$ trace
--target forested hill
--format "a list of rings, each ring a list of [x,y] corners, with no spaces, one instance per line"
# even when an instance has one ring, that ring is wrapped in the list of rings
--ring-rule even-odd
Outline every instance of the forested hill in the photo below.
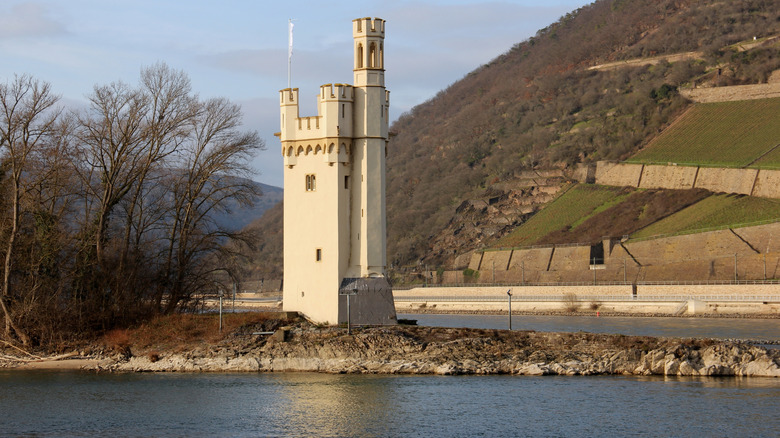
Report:
[[[780,0],[601,0],[566,15],[486,65],[480,67],[402,117],[390,128],[397,134],[389,143],[387,189],[389,261],[397,266],[424,261],[433,265],[444,262],[445,254],[431,254],[431,243],[439,232],[448,226],[460,203],[527,169],[569,168],[576,163],[605,159],[623,159],[643,145],[688,104],[675,90],[696,81],[701,87],[765,82],[771,71],[780,67],[777,45],[759,46],[746,52],[728,46],[780,33]],[[683,52],[700,52],[684,60],[616,69],[595,70],[588,67],[613,61],[654,57]]]
[[[600,0],[567,15],[455,83],[401,117],[393,124],[387,159],[388,263],[397,268],[422,263],[434,266],[450,263],[455,255],[475,248],[481,244],[463,230],[455,217],[468,200],[494,197],[530,170],[571,169],[575,164],[603,159],[624,159],[639,149],[690,104],[676,92],[680,86],[715,86],[765,82],[772,71],[780,68],[777,40],[764,38],[780,34],[780,0]],[[276,211],[253,225],[261,230],[262,252],[252,256],[264,261],[268,276],[281,271],[281,214]],[[623,68],[595,69],[591,67],[614,61],[648,59],[682,53],[671,62],[633,63]],[[505,234],[533,213],[526,209],[501,225]],[[472,231],[483,227],[478,219],[468,218]],[[510,196],[524,198],[527,192],[515,189]],[[734,45],[740,42],[755,42],[763,44]]]

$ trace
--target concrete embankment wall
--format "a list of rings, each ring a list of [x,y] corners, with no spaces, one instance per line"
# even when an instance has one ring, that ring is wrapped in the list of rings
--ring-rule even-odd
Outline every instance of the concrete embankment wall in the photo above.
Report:
[[[732,193],[771,198],[780,198],[780,170],[764,169],[717,168],[690,166],[664,165],[650,165],[627,163],[616,163],[604,161],[595,163],[595,184],[649,188],[672,189],[685,189],[700,188],[716,192]]]
[[[512,306],[513,311],[571,311],[573,305],[577,311],[606,311],[642,314],[674,313],[703,314],[746,314],[755,313],[780,315],[780,284],[699,285],[627,285],[522,286],[429,287],[394,291],[396,310],[402,313],[406,311],[469,312],[507,312],[509,289],[513,295]]]

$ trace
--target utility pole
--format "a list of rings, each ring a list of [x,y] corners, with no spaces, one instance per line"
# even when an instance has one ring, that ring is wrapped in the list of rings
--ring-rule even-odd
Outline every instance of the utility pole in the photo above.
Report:
[[[510,288],[507,292],[508,298],[508,318],[509,316],[508,323],[508,327],[511,332],[512,328],[512,295],[511,290]]]

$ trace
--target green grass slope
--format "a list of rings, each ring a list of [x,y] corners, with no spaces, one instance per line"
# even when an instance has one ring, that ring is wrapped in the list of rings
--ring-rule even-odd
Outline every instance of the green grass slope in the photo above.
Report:
[[[636,163],[664,163],[673,162],[678,164],[735,167],[777,167],[780,163],[780,152],[773,149],[780,144],[780,98],[699,104],[692,107],[671,126],[662,133],[644,149],[626,161]]]
[[[740,195],[719,194],[710,196],[678,212],[650,225],[631,235],[632,238],[647,238],[655,236],[691,233],[704,230],[743,226],[763,222],[771,222],[780,220],[780,200],[752,197]]]
[[[512,247],[542,244],[593,243],[600,241],[604,237],[618,237],[631,234],[708,197],[710,193],[704,190],[650,190],[590,185],[578,185],[559,197],[526,222],[498,241],[494,247]]]

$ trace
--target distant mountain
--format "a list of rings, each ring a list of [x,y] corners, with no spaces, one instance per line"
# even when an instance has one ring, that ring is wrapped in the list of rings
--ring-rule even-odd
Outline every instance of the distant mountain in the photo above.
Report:
[[[253,182],[262,190],[262,195],[252,207],[241,206],[234,202],[229,208],[229,211],[221,213],[215,215],[215,222],[219,225],[230,231],[238,231],[243,229],[251,223],[259,218],[268,210],[283,200],[283,189],[279,187],[269,185],[257,182]]]

